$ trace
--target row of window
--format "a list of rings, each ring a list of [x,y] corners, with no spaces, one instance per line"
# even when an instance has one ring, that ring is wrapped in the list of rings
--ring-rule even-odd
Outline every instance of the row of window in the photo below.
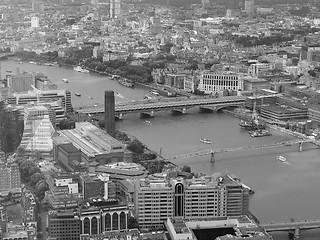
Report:
[[[238,80],[239,78],[238,76],[232,75],[203,75],[203,79],[209,79],[224,80]]]

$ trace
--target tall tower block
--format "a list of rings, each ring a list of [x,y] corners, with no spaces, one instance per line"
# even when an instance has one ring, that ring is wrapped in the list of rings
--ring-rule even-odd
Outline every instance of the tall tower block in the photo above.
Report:
[[[110,18],[113,18],[111,19],[117,18],[121,16],[121,0],[110,0]]]
[[[114,92],[112,91],[105,91],[105,113],[105,128],[108,134],[112,136],[113,138],[115,135],[115,103]]]

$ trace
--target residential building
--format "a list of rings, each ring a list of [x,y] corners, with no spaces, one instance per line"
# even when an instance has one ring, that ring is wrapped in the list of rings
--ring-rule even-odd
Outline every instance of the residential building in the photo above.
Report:
[[[131,240],[129,239],[136,240],[142,239],[140,237],[140,231],[137,229],[131,229],[127,230],[115,231],[110,231],[99,234],[93,235],[86,234],[82,234],[81,233],[80,240],[92,240],[111,239],[124,239]]]

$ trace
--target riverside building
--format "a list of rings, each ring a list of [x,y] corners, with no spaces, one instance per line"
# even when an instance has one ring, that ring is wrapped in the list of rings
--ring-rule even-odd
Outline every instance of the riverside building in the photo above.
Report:
[[[215,94],[225,90],[232,90],[236,91],[243,90],[244,88],[244,81],[241,75],[237,73],[228,71],[215,72],[207,71],[203,71],[200,76],[200,80],[198,88],[201,92],[202,91],[207,94]]]
[[[163,223],[168,218],[178,216],[193,220],[220,217],[241,216],[249,213],[249,190],[242,185],[241,182],[227,175],[218,175],[214,176],[205,176],[189,179],[185,179],[181,177],[168,179],[165,177],[162,179],[141,179],[135,182],[135,213],[141,230],[149,230],[155,228],[163,228]]]

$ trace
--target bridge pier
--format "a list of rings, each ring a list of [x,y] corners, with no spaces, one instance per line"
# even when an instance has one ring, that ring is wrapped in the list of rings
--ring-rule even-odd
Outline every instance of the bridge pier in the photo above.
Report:
[[[299,152],[302,152],[303,150],[303,142],[300,142],[299,145]]]
[[[121,113],[120,112],[117,116],[118,119],[120,120],[124,119],[122,118],[127,114]]]
[[[154,117],[154,111],[153,110],[149,112],[142,112],[140,113],[142,117],[143,116]]]
[[[296,228],[288,233],[290,239],[291,238],[295,240],[300,239],[300,229],[301,228],[297,227]]]
[[[187,112],[187,108],[183,108],[179,109],[174,109],[170,110],[174,113],[176,113],[185,114]]]
[[[216,152],[212,150],[211,151],[210,155],[211,153],[211,160],[209,160],[213,163],[215,163],[215,158],[214,157]]]
[[[205,112],[214,112],[216,109],[216,107],[214,106],[199,106],[200,111]]]

